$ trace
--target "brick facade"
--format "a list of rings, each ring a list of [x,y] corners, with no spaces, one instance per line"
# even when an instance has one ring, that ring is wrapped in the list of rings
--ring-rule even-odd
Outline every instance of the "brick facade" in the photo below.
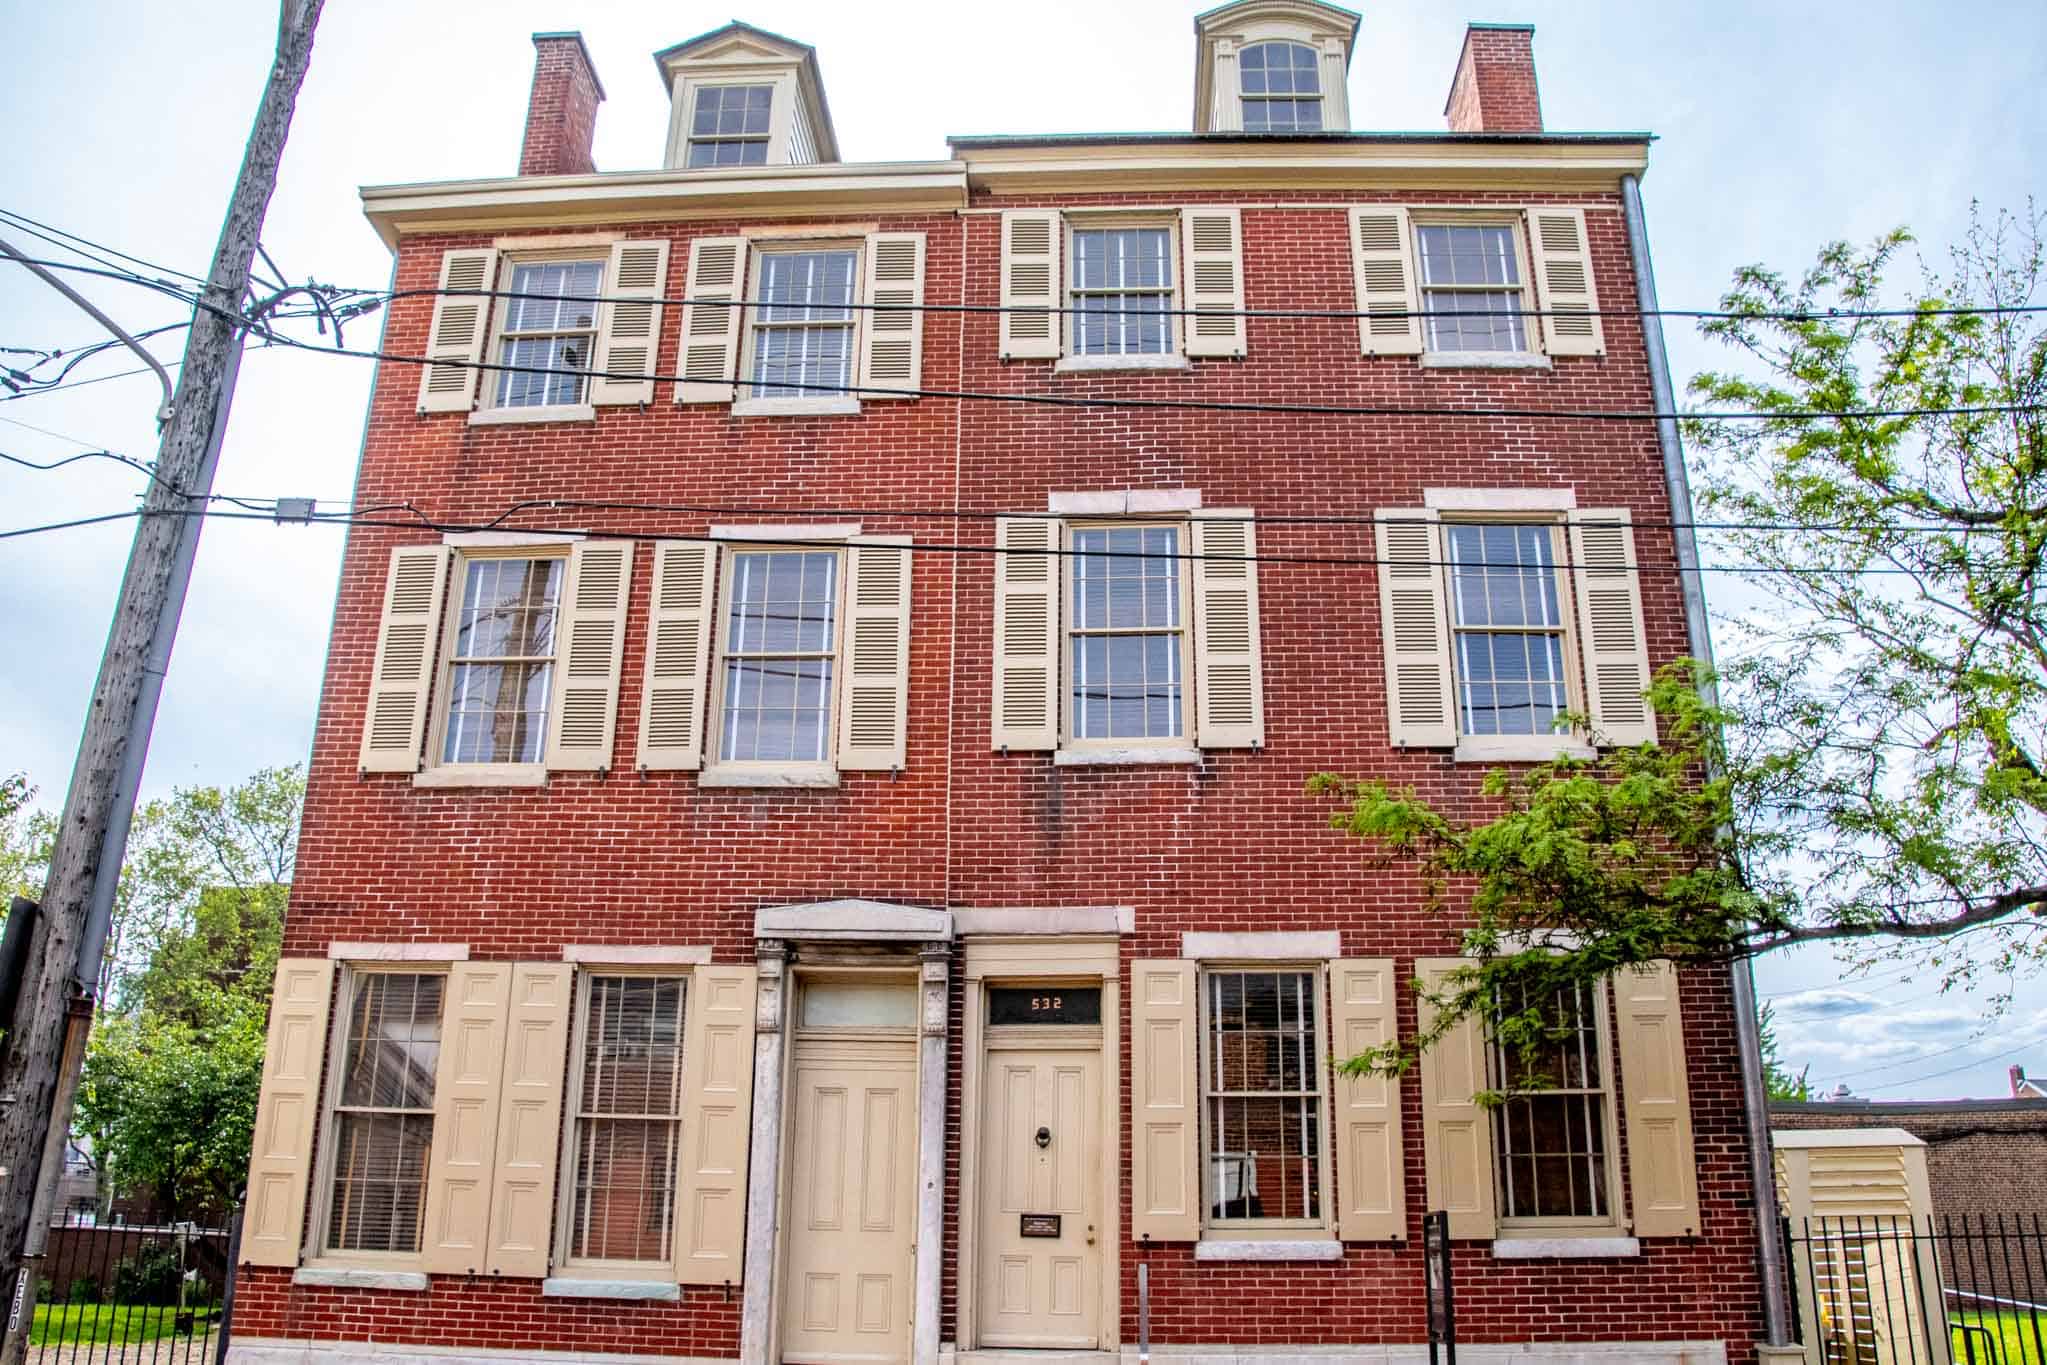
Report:
[[[533,39],[537,54],[519,168],[520,176],[586,175],[595,171],[592,148],[598,106],[605,96],[579,34],[535,34]]]
[[[1540,133],[1543,129],[1539,95],[1532,53],[1533,27],[1506,25],[1471,25],[1467,33],[1445,111],[1451,130],[1459,132]]]

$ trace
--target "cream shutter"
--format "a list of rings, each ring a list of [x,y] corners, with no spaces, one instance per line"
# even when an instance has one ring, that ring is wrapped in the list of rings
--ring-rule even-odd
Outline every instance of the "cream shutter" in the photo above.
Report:
[[[683,1147],[677,1191],[676,1260],[678,1282],[690,1285],[739,1282],[745,1243],[745,1211],[751,1127],[750,1101],[754,1070],[754,1006],[756,970],[749,966],[700,966],[695,968],[686,1009]]]
[[[1536,298],[1545,352],[1554,355],[1603,355],[1603,330],[1599,316],[1585,217],[1583,209],[1557,207],[1526,209]]]
[[[891,390],[912,390],[921,386],[923,318],[926,236],[922,233],[877,233],[866,236],[864,301],[876,307],[866,310],[861,333],[860,384],[881,390],[861,393],[861,399],[887,400],[915,398],[915,394]]]
[[[1651,683],[1638,570],[1629,511],[1621,510],[1579,510],[1569,513],[1569,547],[1578,613],[1579,642],[1583,661],[1587,710],[1596,736],[1602,743],[1625,746],[1657,740],[1655,715],[1643,694]]]
[[[1400,1086],[1396,1078],[1377,1074],[1335,1077],[1335,1134],[1340,1238],[1352,1241],[1401,1240],[1406,1232]],[[1335,1041],[1335,1060],[1340,1061],[1395,1040],[1397,972],[1392,959],[1340,959],[1330,964],[1330,1009]]]
[[[1638,1236],[1697,1236],[1700,1228],[1695,1159],[1677,973],[1668,960],[1616,972],[1611,978],[1616,1000],[1620,1066],[1629,1159],[1629,1184],[1634,1230]]]
[[[450,552],[442,545],[396,547],[392,553],[359,753],[359,768],[366,772],[417,772],[420,764]]]
[[[663,293],[667,283],[668,241],[619,242],[612,246],[603,292],[610,301],[604,303],[596,349],[599,377],[592,380],[591,399],[592,404],[644,404],[653,401]]]
[[[1132,1238],[1159,1241],[1194,1241],[1200,1237],[1200,1185],[1198,1161],[1197,965],[1191,960],[1135,960],[1131,968],[1132,1135],[1130,1149],[1132,1180]]]
[[[1467,1016],[1420,1056],[1426,1180],[1429,1209],[1448,1211],[1451,1237],[1461,1239],[1491,1239],[1495,1234],[1495,1194],[1491,1116],[1474,1098],[1488,1083],[1485,1030],[1476,1016]],[[1416,961],[1416,974],[1430,991],[1467,960],[1455,958],[1423,958]],[[1438,1013],[1425,996],[1419,1003],[1419,1024],[1426,1031]]]
[[[485,1270],[490,1274],[536,1278],[548,1273],[569,1022],[574,979],[568,963],[515,963],[510,986]]]
[[[701,767],[709,649],[713,607],[712,588],[716,546],[707,543],[663,542],[656,547],[637,761],[639,768],[695,770]]]
[[[1192,522],[1192,545],[1196,558],[1193,568],[1197,718],[1196,739],[1201,748],[1258,748],[1263,744],[1262,684],[1257,574],[1253,513],[1247,509],[1197,511]]]
[[[240,1257],[243,1264],[295,1267],[300,1258],[312,1144],[320,1110],[320,1084],[335,966],[329,959],[282,958],[276,969],[248,1179]]]
[[[1240,212],[1237,208],[1206,207],[1181,209],[1181,245],[1184,261],[1183,307],[1194,311],[1182,319],[1185,354],[1191,357],[1240,357],[1246,354],[1247,319],[1241,313],[1245,307],[1244,260]]]
[[[489,298],[484,292],[495,286],[498,254],[494,248],[451,250],[444,253],[439,283],[425,356],[434,363],[423,367],[417,405],[419,412],[469,411],[475,405],[481,362],[488,334]],[[464,294],[445,291],[478,291]]]
[[[505,1033],[513,963],[493,961],[454,963],[449,970],[434,1098],[434,1117],[426,1187],[421,1268],[431,1273],[477,1274],[487,1267],[491,1198],[496,1168],[496,1146]]]
[[[1404,207],[1375,205],[1350,208],[1348,222],[1361,347],[1364,354],[1419,354],[1423,349],[1419,291],[1416,282],[1409,217]]]
[[[1057,682],[1059,673],[1058,592],[1063,576],[1058,570],[1059,521],[1041,517],[999,517],[996,521],[996,544],[1002,552],[995,556],[993,747],[999,750],[1049,750],[1057,748]]]
[[[836,766],[848,770],[894,770],[906,767],[906,744],[912,554],[908,537],[856,537],[849,543],[845,622],[846,647],[842,650]]]
[[[1378,563],[1377,568],[1390,737],[1395,747],[1451,747],[1456,743],[1453,679],[1438,514],[1431,509],[1379,509],[1374,512]]]
[[[743,310],[737,306],[745,287],[748,244],[745,237],[705,237],[691,242],[682,313],[679,352],[679,380],[675,388],[676,403],[723,403],[732,401]]]
[[[551,770],[608,770],[612,759],[633,546],[629,540],[607,540],[575,544],[569,563],[562,610],[557,612],[555,673],[545,760]]]
[[[1060,255],[1062,224],[1057,210],[1005,210],[1001,216],[1000,303],[1005,308],[1058,309],[1061,294]],[[999,353],[1003,359],[1055,359],[1061,354],[1062,319],[1058,311],[1005,312],[1001,315]]]

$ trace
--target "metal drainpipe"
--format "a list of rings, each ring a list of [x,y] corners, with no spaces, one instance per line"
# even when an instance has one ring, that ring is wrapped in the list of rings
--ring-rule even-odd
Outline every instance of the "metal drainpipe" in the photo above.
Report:
[[[1745,958],[1730,967],[1749,1154],[1751,1186],[1756,1215],[1767,1345],[1792,1344],[1775,1189],[1754,980],[1750,962]],[[1656,424],[1673,524],[1673,538],[1691,654],[1704,663],[1712,663],[1710,628],[1692,522],[1694,514],[1676,417],[1664,416]],[[1626,225],[1656,410],[1666,414],[1675,412],[1675,400],[1658,305],[1638,179],[1632,174],[1621,177]],[[1718,704],[1717,687],[1708,685],[1705,700]]]

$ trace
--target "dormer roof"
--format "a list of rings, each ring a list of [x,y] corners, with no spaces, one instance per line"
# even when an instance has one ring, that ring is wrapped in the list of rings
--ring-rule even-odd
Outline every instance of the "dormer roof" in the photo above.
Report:
[[[801,95],[799,110],[807,122],[816,162],[837,162],[841,158],[825,95],[816,52],[813,46],[734,19],[722,26],[654,53],[654,60],[672,102],[675,98],[678,79],[687,73],[732,68],[785,66],[793,70]]]
[[[1197,40],[1193,125],[1196,133],[1236,131],[1240,128],[1235,51],[1244,44],[1279,37],[1315,47],[1325,53],[1323,98],[1330,118],[1322,131],[1346,131],[1349,127],[1346,93],[1343,86],[1362,19],[1358,13],[1318,0],[1233,0],[1194,17]]]

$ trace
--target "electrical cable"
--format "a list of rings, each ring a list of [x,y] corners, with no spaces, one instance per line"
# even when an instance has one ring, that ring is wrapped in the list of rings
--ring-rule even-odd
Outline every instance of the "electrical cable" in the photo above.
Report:
[[[12,220],[30,230],[53,234],[97,251],[106,253],[158,272],[181,277],[202,286],[206,283],[204,277],[142,258],[32,218],[15,210],[0,208],[0,216]]]

